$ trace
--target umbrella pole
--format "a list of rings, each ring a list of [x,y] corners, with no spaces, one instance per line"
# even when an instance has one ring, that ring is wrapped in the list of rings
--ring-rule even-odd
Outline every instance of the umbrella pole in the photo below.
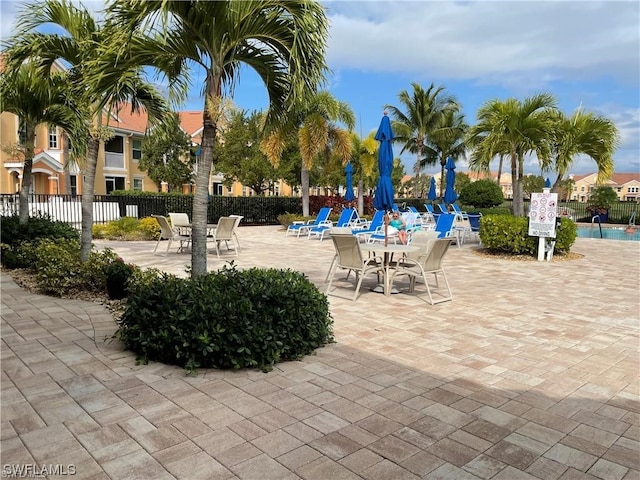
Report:
[[[385,248],[388,244],[388,234],[389,216],[387,212],[385,215],[384,238],[384,242]]]

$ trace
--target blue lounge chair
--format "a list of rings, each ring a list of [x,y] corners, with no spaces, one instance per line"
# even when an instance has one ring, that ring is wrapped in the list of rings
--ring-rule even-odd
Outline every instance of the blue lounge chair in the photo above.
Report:
[[[468,214],[464,211],[461,210],[459,206],[455,203],[451,204],[451,205],[455,213],[461,217],[463,219],[468,219]]]
[[[438,216],[441,214],[437,212],[436,212],[433,206],[429,204],[424,204],[429,216],[430,214],[434,222],[437,222]]]
[[[438,238],[455,237],[455,221],[456,215],[452,214],[440,214],[437,220],[435,229],[438,233]]]
[[[313,235],[321,240],[323,240],[325,233],[328,233],[333,226],[342,228],[350,226],[352,221],[358,216],[356,210],[353,208],[347,208],[342,211],[338,220],[334,226],[332,222],[328,221],[325,223],[309,228],[308,238],[310,239]]]
[[[366,241],[370,235],[374,233],[379,227],[383,225],[385,212],[382,210],[377,210],[374,215],[371,221],[365,228],[357,229],[353,229],[352,233],[361,241],[364,239]]]
[[[331,211],[331,207],[323,207],[319,212],[316,218],[307,222],[295,222],[288,227],[286,233],[287,237],[289,233],[296,234],[297,237],[299,237],[301,233],[308,233],[309,229],[315,226],[326,224]]]

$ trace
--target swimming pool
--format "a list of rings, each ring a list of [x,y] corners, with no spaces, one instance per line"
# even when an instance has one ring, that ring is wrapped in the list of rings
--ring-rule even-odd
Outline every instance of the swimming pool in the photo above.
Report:
[[[640,241],[640,227],[637,226],[634,233],[627,233],[623,227],[602,227],[602,236],[601,238],[599,226],[597,225],[587,227],[579,226],[577,229],[579,238],[594,238],[601,239],[599,238],[631,241]]]

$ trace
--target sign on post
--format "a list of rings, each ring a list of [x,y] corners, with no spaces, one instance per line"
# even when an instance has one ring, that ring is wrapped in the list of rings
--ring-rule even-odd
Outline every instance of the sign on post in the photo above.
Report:
[[[558,193],[550,193],[549,188],[545,188],[543,193],[532,193],[531,198],[531,203],[529,215],[529,236],[535,236],[539,237],[538,248],[538,261],[544,261],[546,238],[555,238],[556,234],[555,230],[556,225]],[[552,258],[549,255],[548,259]]]
[[[529,236],[546,237],[555,238],[555,233],[557,210],[558,194],[547,192],[541,193],[532,193],[531,198],[531,203],[529,217]]]

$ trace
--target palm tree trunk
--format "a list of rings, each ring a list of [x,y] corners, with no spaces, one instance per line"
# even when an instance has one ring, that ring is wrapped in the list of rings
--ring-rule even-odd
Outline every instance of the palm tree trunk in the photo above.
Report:
[[[32,190],[33,178],[32,170],[33,168],[34,146],[35,142],[35,129],[30,128],[27,133],[27,137],[25,147],[25,158],[22,175],[21,185],[19,193],[19,223],[22,225],[26,225],[29,218],[29,196]]]
[[[82,211],[81,234],[81,257],[82,261],[88,260],[92,245],[93,208],[95,189],[95,181],[97,161],[100,141],[98,137],[90,136],[88,141],[87,160],[84,172],[84,178],[82,186],[82,192],[81,207]]]
[[[192,257],[191,259],[192,279],[207,274],[207,215],[209,195],[209,179],[212,167],[214,145],[217,128],[206,108],[205,107],[202,141],[202,155],[198,164],[195,186],[195,192],[193,201],[192,220]]]
[[[524,217],[523,187],[523,177],[524,161],[522,155],[517,155],[516,181],[513,186],[513,199],[514,215],[518,217]]]
[[[309,170],[303,166],[301,170],[301,178],[302,200],[302,204],[303,216],[310,216],[309,201]]]
[[[500,187],[501,177],[503,166],[504,156],[500,154],[499,159],[498,174],[497,179],[497,183]]]
[[[358,181],[358,201],[357,203],[358,213],[360,216],[364,215],[364,182],[362,178]]]
[[[68,195],[71,193],[71,180],[70,169],[72,164],[69,158],[69,153],[67,133],[64,131],[62,131],[61,136],[61,140],[63,149],[64,169],[64,193]]]

